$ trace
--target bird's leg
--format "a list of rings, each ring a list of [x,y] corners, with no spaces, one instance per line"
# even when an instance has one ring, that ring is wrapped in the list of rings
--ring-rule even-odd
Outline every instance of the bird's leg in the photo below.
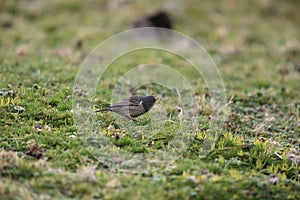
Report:
[[[137,122],[137,120],[130,116],[126,116],[127,118],[131,120],[136,124]]]

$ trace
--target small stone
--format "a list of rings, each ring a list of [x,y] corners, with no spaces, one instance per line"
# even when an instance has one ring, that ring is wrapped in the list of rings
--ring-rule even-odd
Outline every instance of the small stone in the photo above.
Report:
[[[26,109],[20,106],[14,106],[14,111],[17,112],[24,112],[25,110]]]

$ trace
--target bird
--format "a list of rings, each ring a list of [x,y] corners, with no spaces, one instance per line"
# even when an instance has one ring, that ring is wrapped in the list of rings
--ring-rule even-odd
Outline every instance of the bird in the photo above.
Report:
[[[149,27],[157,27],[169,29],[173,29],[171,28],[173,27],[171,18],[168,12],[161,10],[154,13],[151,15],[146,16],[134,22],[133,25],[134,28]]]
[[[153,106],[158,98],[157,97],[157,96],[150,95],[152,96],[140,96],[134,95],[129,97],[122,101],[116,103],[111,106],[96,110],[96,112],[109,111],[114,112],[131,120],[136,123],[137,121],[135,118],[140,116],[148,112]]]

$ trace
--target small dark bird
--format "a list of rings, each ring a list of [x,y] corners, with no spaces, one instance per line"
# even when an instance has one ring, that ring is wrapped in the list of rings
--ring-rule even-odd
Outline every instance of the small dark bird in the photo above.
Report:
[[[123,101],[118,102],[114,104],[110,107],[104,108],[97,110],[96,111],[96,112],[109,111],[114,112],[120,115],[132,120],[136,122],[135,118],[144,114],[148,112],[153,106],[158,97],[154,96],[137,96],[135,95],[128,98]]]
[[[133,27],[135,28],[148,27],[159,27],[168,29],[172,29],[172,22],[170,17],[168,13],[164,11],[159,11],[151,15],[146,16],[140,19],[133,23]]]

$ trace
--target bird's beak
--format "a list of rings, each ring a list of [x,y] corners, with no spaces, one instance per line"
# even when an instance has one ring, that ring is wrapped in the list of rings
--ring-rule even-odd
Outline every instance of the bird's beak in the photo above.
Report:
[[[154,97],[156,101],[160,99],[159,98],[156,94]]]

